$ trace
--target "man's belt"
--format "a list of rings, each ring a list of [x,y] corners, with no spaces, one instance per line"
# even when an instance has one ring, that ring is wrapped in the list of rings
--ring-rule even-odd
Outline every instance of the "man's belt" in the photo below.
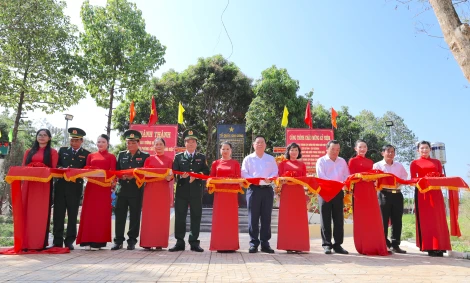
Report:
[[[383,188],[381,191],[383,192],[387,192],[395,194],[396,193],[400,193],[402,192],[398,189]]]
[[[251,184],[250,187],[254,186],[252,187],[267,188],[272,188],[272,186],[270,185],[257,185]]]

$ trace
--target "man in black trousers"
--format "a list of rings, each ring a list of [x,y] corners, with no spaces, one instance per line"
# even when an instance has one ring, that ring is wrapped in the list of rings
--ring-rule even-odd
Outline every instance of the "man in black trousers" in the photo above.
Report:
[[[78,213],[83,189],[83,179],[77,179],[76,182],[68,182],[61,178],[55,182],[54,187],[53,232],[54,237],[53,246],[57,247],[61,247],[65,244],[70,250],[74,250],[73,242],[75,241],[77,234],[77,229],[76,229]],[[70,139],[70,147],[61,147],[58,153],[59,157],[57,167],[60,168],[85,168],[87,157],[90,152],[82,148],[83,138],[86,134],[82,129],[76,128],[69,128],[68,131]],[[66,235],[64,240],[64,225],[66,211],[68,218]]]
[[[270,246],[269,241],[271,237],[271,221],[273,204],[274,192],[269,178],[278,176],[278,167],[273,156],[265,153],[266,145],[264,136],[257,136],[253,143],[254,152],[243,159],[241,170],[241,174],[243,178],[266,178],[257,185],[250,185],[246,193],[246,197],[248,212],[248,221],[250,240],[250,244],[249,253],[256,253],[261,243],[261,252],[274,253],[274,251]],[[261,231],[259,228],[259,223],[261,219]]]
[[[131,175],[125,175],[118,181],[116,192],[117,196],[115,210],[115,233],[114,244],[111,250],[118,250],[122,248],[125,239],[124,234],[128,211],[129,209],[129,227],[127,245],[127,250],[134,250],[139,234],[143,192],[144,188],[137,186],[135,178]],[[120,152],[117,159],[116,170],[122,170],[126,169],[139,168],[143,167],[145,160],[149,157],[148,153],[140,151],[139,144],[141,137],[141,132],[134,130],[129,130],[124,133],[126,141],[127,150]]]
[[[404,198],[400,188],[388,188],[384,187],[379,193],[379,200],[383,222],[384,231],[387,247],[396,253],[406,253],[406,251],[401,249],[399,246],[401,242],[402,220],[404,205]],[[380,170],[386,173],[391,173],[402,179],[407,179],[408,175],[404,167],[401,163],[394,161],[395,153],[395,147],[391,145],[387,145],[382,148],[381,153],[384,159],[374,164],[373,169]],[[391,223],[391,242],[388,238],[388,233],[389,219]]]
[[[186,172],[182,175],[178,175],[175,197],[175,230],[174,234],[177,241],[175,245],[169,249],[170,252],[181,251],[185,250],[186,219],[189,205],[190,211],[190,231],[188,240],[191,250],[197,252],[201,252],[205,251],[200,246],[199,236],[202,213],[203,181],[192,177]],[[185,152],[180,153],[175,156],[173,164],[173,170],[187,172],[209,175],[210,171],[204,154],[196,152],[197,146],[197,139],[196,132],[192,130],[186,130],[183,134],[184,143],[186,148]]]
[[[318,194],[318,200],[321,219],[321,228],[322,244],[325,254],[331,254],[333,249],[336,253],[345,254],[349,253],[341,247],[344,239],[344,219],[343,204],[344,192],[341,191],[329,202],[324,201],[322,197]],[[340,146],[339,142],[335,140],[332,140],[327,143],[327,154],[317,160],[316,169],[317,177],[328,180],[333,180],[341,182],[345,181],[349,175],[349,169],[345,160],[339,156]],[[333,236],[335,243],[332,243],[332,232],[331,223],[333,219]]]

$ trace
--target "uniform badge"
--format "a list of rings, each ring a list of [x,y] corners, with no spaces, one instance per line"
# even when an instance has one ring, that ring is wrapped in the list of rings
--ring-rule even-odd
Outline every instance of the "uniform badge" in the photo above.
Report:
[[[77,130],[73,130],[72,132],[73,134],[77,134]]]
[[[82,155],[78,156],[80,158],[85,158],[85,156],[80,156]]]
[[[142,158],[136,158],[136,161],[142,161]]]
[[[193,135],[193,131],[191,129],[189,132],[188,130],[188,135]]]
[[[196,162],[200,162],[202,160],[200,159],[195,159]]]
[[[130,138],[134,138],[134,134],[130,134]]]

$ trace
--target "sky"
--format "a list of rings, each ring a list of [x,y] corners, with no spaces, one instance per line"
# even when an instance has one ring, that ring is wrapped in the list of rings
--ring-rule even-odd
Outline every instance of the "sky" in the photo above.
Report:
[[[313,102],[337,109],[348,105],[351,114],[356,115],[363,109],[371,110],[376,116],[381,116],[387,111],[392,111],[404,118],[406,124],[420,140],[445,142],[447,161],[445,165],[448,176],[460,176],[466,178],[469,170],[470,156],[466,149],[470,137],[467,114],[470,104],[469,85],[443,39],[438,23],[432,9],[422,13],[421,5],[401,5],[392,0],[346,1],[256,0],[231,0],[224,14],[223,19],[232,43],[223,29],[221,15],[228,2],[221,0],[136,0],[137,7],[142,11],[148,32],[156,36],[167,49],[165,56],[166,63],[153,75],[158,77],[170,69],[181,71],[196,63],[198,58],[220,54],[232,61],[248,76],[255,80],[260,78],[262,71],[274,65],[280,68],[286,68],[292,78],[299,81],[300,87],[298,94],[302,95],[314,89]],[[84,128],[92,139],[105,132],[106,110],[95,107],[93,99],[88,98],[65,112],[47,115],[38,111],[27,114],[30,119],[45,118],[56,127],[65,127],[64,113],[71,113],[75,117],[68,125]],[[81,27],[80,10],[82,0],[67,0],[66,14],[70,16],[73,23]],[[90,0],[92,5],[105,5],[105,0]],[[417,31],[425,26],[428,35]],[[113,134],[112,141],[119,141]],[[303,116],[304,113],[289,113]]]

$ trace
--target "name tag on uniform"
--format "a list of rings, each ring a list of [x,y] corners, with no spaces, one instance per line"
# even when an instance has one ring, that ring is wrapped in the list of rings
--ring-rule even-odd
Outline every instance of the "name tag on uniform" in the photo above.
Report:
[[[136,161],[142,161],[142,158],[136,158]]]
[[[200,159],[195,159],[196,162],[200,161],[199,162],[203,160]]]
[[[81,156],[80,154],[79,158],[85,158],[85,156]]]

